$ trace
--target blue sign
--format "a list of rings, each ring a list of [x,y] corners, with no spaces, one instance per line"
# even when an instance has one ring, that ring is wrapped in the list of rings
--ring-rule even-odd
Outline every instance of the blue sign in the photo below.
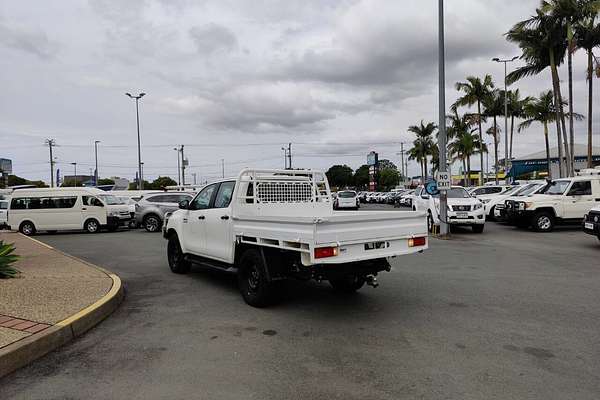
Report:
[[[435,180],[431,180],[425,183],[425,191],[430,195],[438,195],[439,193],[439,191],[437,187],[437,183]]]

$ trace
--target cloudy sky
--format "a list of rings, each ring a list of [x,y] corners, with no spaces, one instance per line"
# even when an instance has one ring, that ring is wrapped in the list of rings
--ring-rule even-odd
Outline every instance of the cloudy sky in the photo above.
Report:
[[[413,141],[406,128],[422,120],[437,122],[437,0],[304,0],[300,1],[104,0],[21,1],[0,0],[0,157],[11,158],[16,175],[49,181],[48,150],[43,144],[45,138],[56,138],[55,156],[63,173],[72,173],[71,162],[77,162],[79,171],[88,173],[93,164],[93,140],[99,140],[100,175],[134,178],[137,162],[134,102],[123,93],[147,92],[140,104],[142,153],[147,180],[163,174],[177,177],[175,145],[184,144],[190,167],[188,171],[203,180],[219,176],[223,158],[227,176],[245,166],[283,167],[282,145],[292,142],[294,167],[326,168],[335,163],[345,163],[355,168],[363,164],[370,149],[398,163],[400,143]],[[503,80],[503,66],[489,61],[493,57],[513,57],[519,51],[501,36],[516,22],[532,14],[538,0],[448,0],[446,5],[447,105],[456,99],[453,83],[470,75],[491,74],[499,85]],[[578,52],[575,58],[575,110],[586,113],[585,54]],[[516,137],[516,156],[544,149],[541,129],[535,126]],[[517,83],[523,93],[533,96],[550,87],[549,73]],[[576,124],[576,142],[585,143],[585,124]],[[418,173],[418,166],[411,162],[409,172]],[[596,118],[593,124],[597,133],[600,121]],[[600,106],[597,89],[594,101]],[[479,167],[474,157],[473,168]]]

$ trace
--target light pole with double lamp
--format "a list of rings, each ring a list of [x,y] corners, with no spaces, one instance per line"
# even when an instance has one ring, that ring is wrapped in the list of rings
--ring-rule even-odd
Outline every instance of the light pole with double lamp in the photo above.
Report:
[[[135,99],[136,109],[137,134],[138,152],[138,190],[143,190],[142,172],[141,151],[140,139],[139,118],[139,107],[138,105],[139,101],[146,93],[142,92],[135,96],[128,93],[124,94],[133,99]]]
[[[177,152],[177,165],[178,181],[178,185],[181,185],[181,174],[180,163],[180,159],[179,152],[180,152],[179,148],[175,147],[172,149]]]
[[[508,178],[507,176],[509,164],[509,160],[508,159],[509,155],[509,151],[508,146],[509,146],[508,139],[508,103],[507,80],[507,64],[514,61],[520,57],[516,56],[514,58],[508,59],[493,58],[492,61],[500,63],[504,63],[504,116],[505,122],[504,127],[505,135],[505,155],[504,164],[505,184]]]

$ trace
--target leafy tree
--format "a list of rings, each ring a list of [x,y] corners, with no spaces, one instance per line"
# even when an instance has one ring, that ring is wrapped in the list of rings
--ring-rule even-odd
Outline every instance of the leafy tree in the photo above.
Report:
[[[137,182],[130,182],[128,188],[128,190],[136,190],[138,189]],[[143,184],[144,190],[150,189],[152,190],[150,182],[143,180]]]
[[[0,239],[0,279],[14,278],[18,276],[20,272],[12,265],[17,262],[19,258],[19,256],[13,253],[15,249],[14,244],[10,243],[5,243]]]
[[[465,93],[451,106],[455,112],[459,106],[471,106],[477,103],[477,109],[476,120],[478,124],[479,138],[479,143],[484,144],[482,126],[482,121],[484,117],[482,114],[481,107],[483,101],[490,93],[494,89],[494,84],[490,75],[486,74],[483,79],[473,76],[469,76],[466,78],[467,82],[457,82],[455,85],[456,90]],[[483,148],[480,148],[480,160],[481,170],[483,171]],[[483,172],[480,175],[480,185],[483,185]]]
[[[390,168],[386,168],[379,171],[378,182],[378,187],[382,190],[387,191],[395,187],[399,184],[400,180],[400,174],[396,169]]]
[[[345,187],[351,185],[353,180],[353,169],[346,165],[335,165],[330,167],[326,174],[327,178],[329,182],[330,186],[337,187]]]
[[[368,187],[369,181],[369,166],[367,165],[363,165],[357,169],[354,173],[353,179],[354,185],[358,188],[364,188]]]
[[[35,181],[31,181],[21,177],[14,175],[8,175],[8,179],[7,184],[8,186],[27,185],[34,185],[39,188],[48,187],[44,182],[39,180]]]
[[[173,186],[177,185],[177,182],[171,178],[166,176],[159,176],[159,177],[155,179],[152,183],[150,183],[148,188],[150,189],[157,190],[163,189],[167,186]]]
[[[473,135],[474,129],[472,128],[478,118],[474,119],[472,115],[467,114],[459,116],[456,110],[453,115],[447,117],[450,123],[448,130],[449,134],[448,136],[453,139],[448,145],[448,150],[453,160],[460,160],[463,165],[463,169],[465,186],[468,185],[471,168],[471,157],[478,152],[483,150],[487,151],[485,144],[481,143],[477,137]]]
[[[386,169],[392,169],[397,170],[397,166],[394,163],[387,159],[381,159],[383,160],[379,160],[379,169],[380,171]]]
[[[99,177],[97,186],[104,185],[110,185],[115,184],[115,181],[113,179],[107,178],[100,178]]]

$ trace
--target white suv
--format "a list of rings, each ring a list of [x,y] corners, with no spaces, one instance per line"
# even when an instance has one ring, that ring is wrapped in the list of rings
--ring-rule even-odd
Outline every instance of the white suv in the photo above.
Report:
[[[334,209],[340,209],[344,208],[348,209],[353,209],[355,210],[359,208],[359,200],[355,191],[349,190],[343,190],[337,192],[337,196],[334,201]]]
[[[448,201],[447,210],[448,219],[447,224],[455,226],[471,226],[474,233],[482,233],[484,229],[485,219],[485,213],[483,203],[479,200],[471,196],[463,187],[458,186],[454,186],[447,191]],[[432,196],[427,193],[422,185],[416,189],[413,201],[413,209],[417,211],[427,211],[428,227],[432,232],[433,226],[440,223],[440,217],[439,213],[440,209],[439,199],[439,195]]]
[[[506,202],[506,209],[509,220],[521,227],[532,226],[535,231],[547,232],[552,230],[556,224],[580,224],[585,214],[589,212],[592,208],[600,204],[600,175],[585,175],[568,178],[562,178],[553,180],[542,193],[527,197],[522,200]]]

